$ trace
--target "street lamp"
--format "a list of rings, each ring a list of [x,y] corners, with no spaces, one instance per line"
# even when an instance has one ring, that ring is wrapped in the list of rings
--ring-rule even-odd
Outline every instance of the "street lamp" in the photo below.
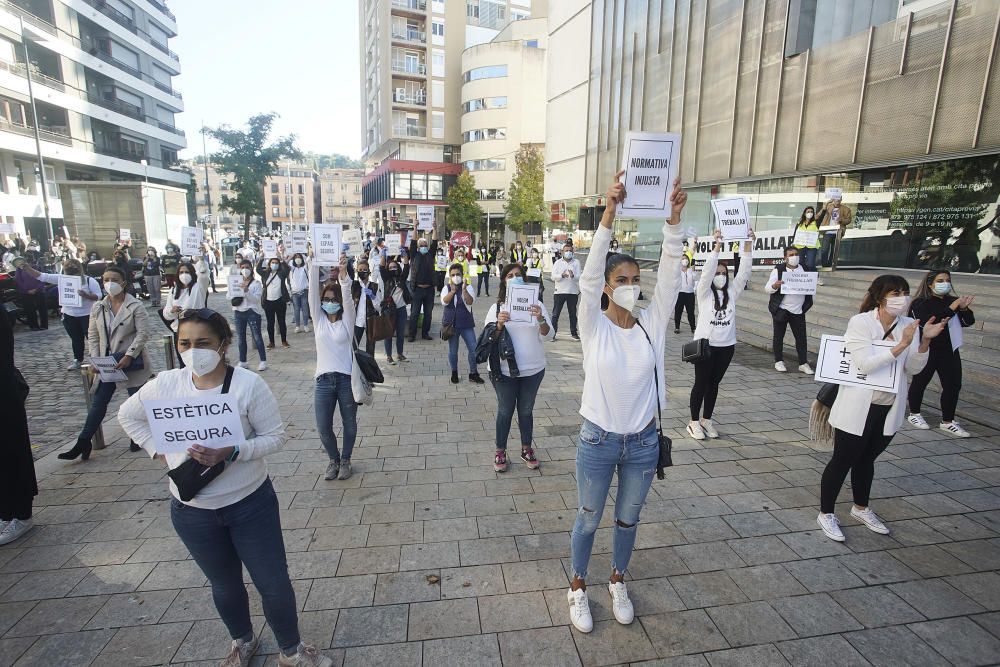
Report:
[[[38,163],[39,180],[41,185],[44,215],[46,222],[46,238],[51,249],[53,241],[53,235],[45,172],[45,164],[41,149],[38,116],[33,87],[30,56],[28,51],[23,18],[20,18],[20,33],[25,59],[25,69],[28,85],[29,98],[33,119],[33,132]]]

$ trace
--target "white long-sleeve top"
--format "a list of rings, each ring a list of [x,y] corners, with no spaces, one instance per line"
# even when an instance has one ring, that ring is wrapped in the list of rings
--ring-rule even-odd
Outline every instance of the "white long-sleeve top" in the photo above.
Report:
[[[680,272],[678,291],[680,293],[693,293],[695,289],[696,279],[696,271],[690,266],[686,269],[682,268]]]
[[[234,306],[232,310],[244,312],[252,310],[262,317],[265,314],[262,306],[263,292],[263,288],[262,284],[258,279],[254,278],[246,290],[242,301],[239,306]]]
[[[103,295],[99,282],[95,279],[89,276],[83,276],[81,280],[81,289],[91,294],[97,298],[96,300],[89,300],[83,297],[81,306],[61,306],[61,310],[62,314],[73,317],[82,317],[89,316],[95,301],[100,299]],[[58,285],[60,274],[45,273],[41,273],[38,278],[41,282]]]
[[[208,264],[199,256],[194,264],[197,280],[192,284],[186,287],[181,284],[179,295],[175,297],[175,289],[169,289],[162,312],[165,319],[171,322],[171,329],[176,333],[178,329],[177,319],[184,310],[202,308],[206,307],[207,301],[207,295],[211,279]],[[173,312],[174,306],[183,309],[178,313]]]
[[[515,352],[515,359],[518,370],[519,377],[528,377],[543,371],[546,367],[546,360],[543,342],[553,340],[555,333],[548,311],[543,302],[539,302],[542,315],[549,328],[548,335],[542,335],[540,323],[534,320],[530,322],[507,322],[504,328],[510,336]],[[485,318],[484,324],[497,323],[499,304],[493,303]],[[501,373],[505,376],[510,377],[508,361],[501,359],[500,364]]]
[[[779,307],[793,314],[802,314],[805,300],[805,295],[797,294],[787,294],[782,297]],[[773,285],[778,279],[778,271],[775,267],[771,271],[764,287],[765,292],[770,295],[780,290],[780,286],[774,290]],[[804,269],[800,266],[792,268],[786,266],[784,271],[789,272],[804,272]]]
[[[659,376],[659,404],[666,409],[666,393],[664,367],[665,334],[677,295],[683,234],[680,225],[665,224],[656,285],[650,306],[639,313],[638,320],[650,338],[651,346],[639,325],[627,330],[618,326],[602,313],[601,307],[606,261],[612,231],[601,225],[595,233],[590,252],[581,277],[581,295],[579,325],[583,348],[585,380],[580,415],[606,431],[621,434],[640,433],[656,415],[657,401],[654,380],[654,362]]]
[[[263,458],[281,449],[286,439],[285,427],[282,421],[277,402],[266,382],[258,375],[245,369],[235,368],[229,394],[236,398],[244,433],[245,441],[239,444],[240,453],[236,462],[226,464],[226,470],[185,505],[214,510],[234,504],[256,490],[267,479],[267,468]],[[221,393],[221,386],[208,390],[201,390],[194,386],[191,368],[160,371],[155,378],[145,383],[141,389],[122,404],[118,414],[119,423],[132,440],[138,444],[152,457],[157,453],[142,401],[171,398],[196,397]],[[174,469],[190,457],[185,453],[169,453],[164,455],[169,468]],[[172,480],[168,482],[171,494],[180,501],[176,487]]]
[[[313,321],[316,350],[316,367],[314,378],[333,371],[351,376],[353,367],[353,328],[355,320],[355,308],[351,294],[352,281],[345,271],[339,276],[342,299],[342,309],[340,319],[332,323],[321,306],[323,289],[319,276],[319,265],[311,261],[308,263],[309,281],[309,302],[310,314]]]
[[[726,347],[735,345],[737,341],[735,317],[736,317],[736,305],[750,277],[752,264],[752,253],[741,251],[741,259],[740,268],[734,279],[730,280],[727,289],[729,298],[725,308],[716,311],[714,295],[712,287],[719,260],[719,251],[713,251],[703,266],[701,276],[697,286],[698,316],[697,326],[694,335],[695,339],[708,339],[711,347]]]
[[[367,296],[364,289],[370,289],[374,295],[372,299],[373,304],[376,308],[376,312],[371,315],[378,315],[377,309],[384,299],[383,288],[381,281],[371,274],[367,283],[359,281],[362,289],[358,304],[356,308],[357,311],[354,323],[356,327],[366,328],[367,318],[369,314],[367,308]],[[348,288],[346,294],[349,298],[352,290]]]
[[[554,284],[554,294],[580,294],[580,279],[582,271],[579,262],[575,258],[569,261],[561,258],[553,264],[551,272],[551,278]],[[572,275],[564,276],[568,271]]]
[[[309,283],[308,268],[304,265],[300,267],[292,265],[290,271],[288,280],[292,293],[298,293],[308,289]]]

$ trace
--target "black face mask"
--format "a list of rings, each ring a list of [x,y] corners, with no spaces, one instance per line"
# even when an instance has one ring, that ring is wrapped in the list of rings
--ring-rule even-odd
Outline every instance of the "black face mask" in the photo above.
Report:
[[[396,276],[400,275],[400,269],[396,268],[393,268],[389,269],[389,274],[392,276]]]
[[[367,280],[370,275],[370,272],[366,271],[360,271],[359,270],[358,275],[361,280]]]

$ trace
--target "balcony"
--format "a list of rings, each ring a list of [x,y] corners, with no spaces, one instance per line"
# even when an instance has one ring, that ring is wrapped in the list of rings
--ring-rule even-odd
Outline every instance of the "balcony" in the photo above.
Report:
[[[392,0],[391,5],[391,10],[395,11],[400,10],[409,12],[422,13],[426,12],[426,8],[427,4],[426,0]]]
[[[412,90],[408,90],[404,88],[398,88],[393,91],[393,102],[397,104],[402,104],[420,106],[426,106],[426,89]]]
[[[176,18],[174,14],[169,10],[165,4],[156,0],[147,0],[147,2],[155,8],[176,22]]]
[[[21,18],[27,23],[44,31],[55,36],[58,32],[57,28],[47,21],[33,14],[19,6],[7,0],[0,0],[0,8],[7,11],[12,14]]]
[[[135,34],[138,30],[132,17],[130,17],[109,5],[103,0],[82,0],[99,11],[106,16]]]
[[[65,126],[44,126],[39,126],[39,135],[42,140],[69,146],[73,146],[73,142],[68,130]],[[34,138],[34,130],[32,126],[24,125],[13,123],[4,118],[0,117],[0,132],[10,132]]]
[[[401,42],[414,43],[426,45],[426,32],[409,28],[393,26],[391,33],[393,41]]]
[[[416,63],[411,61],[399,60],[392,60],[391,65],[392,72],[405,75],[426,76],[426,65],[422,63]]]
[[[413,137],[426,138],[426,126],[416,125],[393,125],[393,136],[400,137]]]

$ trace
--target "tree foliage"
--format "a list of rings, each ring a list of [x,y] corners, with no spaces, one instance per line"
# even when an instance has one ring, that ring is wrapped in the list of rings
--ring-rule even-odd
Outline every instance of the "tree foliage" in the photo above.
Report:
[[[542,153],[537,146],[525,144],[520,147],[515,157],[515,173],[508,188],[506,209],[506,223],[509,228],[519,232],[523,230],[525,223],[543,221],[545,216],[544,195],[544,159]]]
[[[282,137],[268,144],[274,121],[279,116],[273,112],[252,116],[247,122],[246,129],[237,129],[226,125],[205,130],[222,146],[219,151],[212,154],[211,159],[221,173],[231,174],[231,180],[228,184],[229,192],[236,195],[223,194],[219,207],[244,218],[244,239],[249,238],[250,218],[255,215],[263,217],[265,209],[265,180],[274,173],[280,160],[300,160],[303,154],[296,148],[294,135]]]
[[[473,177],[467,170],[463,170],[457,179],[456,183],[449,189],[445,199],[447,206],[446,222],[449,230],[458,230],[469,231],[478,230],[484,212],[477,201],[477,194],[475,181]]]
[[[185,187],[186,189],[186,198],[187,212],[189,224],[194,225],[197,221],[197,188],[195,178],[195,174],[189,166],[185,164],[180,164],[175,168],[189,175],[190,179]]]
[[[314,169],[321,171],[326,168],[341,169],[360,169],[364,167],[364,162],[349,157],[349,156],[337,153],[331,154],[321,154],[310,152],[306,152],[304,158],[305,162],[312,164]]]

